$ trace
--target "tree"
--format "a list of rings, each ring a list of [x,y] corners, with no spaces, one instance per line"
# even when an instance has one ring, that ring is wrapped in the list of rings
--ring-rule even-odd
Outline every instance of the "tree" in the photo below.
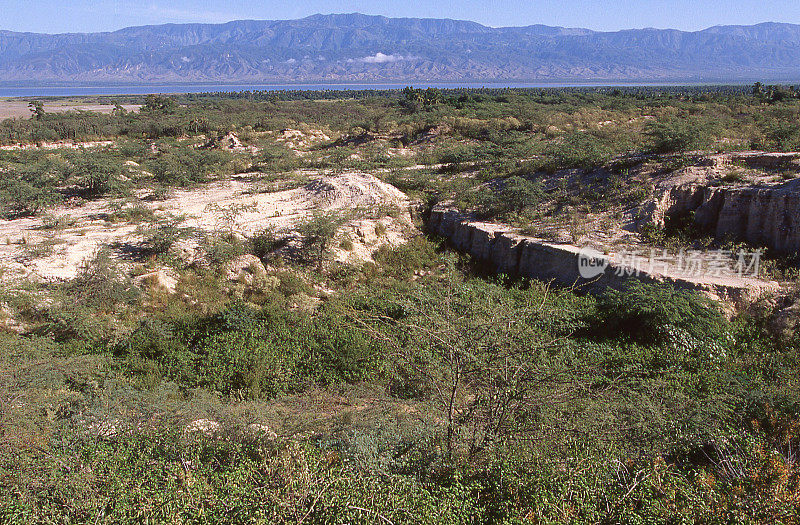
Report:
[[[177,107],[177,103],[173,98],[151,94],[146,97],[144,106],[141,108],[146,112],[173,113]]]
[[[402,97],[400,105],[412,112],[418,111],[421,107],[429,111],[443,100],[444,96],[441,90],[434,88],[428,88],[424,90],[414,88],[410,86],[405,88],[401,91]]]
[[[609,289],[600,299],[598,307],[601,321],[598,333],[616,337],[626,336],[642,344],[664,343],[676,329],[682,330],[695,339],[708,342],[722,339],[726,329],[726,322],[718,305],[706,297],[684,290],[677,290],[671,287],[645,283],[632,278],[622,290]]]
[[[542,200],[544,196],[544,190],[540,182],[533,182],[527,179],[517,176],[513,176],[507,180],[501,193],[507,209],[519,213],[528,207],[537,206]]]
[[[40,101],[31,101],[28,106],[32,113],[32,118],[36,120],[42,120],[46,113],[44,109],[44,104]]]
[[[89,196],[96,197],[104,194],[115,188],[120,182],[122,174],[122,168],[117,162],[93,155],[84,153],[73,160],[71,174],[76,184]]]
[[[350,312],[351,319],[393,352],[387,359],[397,367],[399,376],[408,378],[421,386],[414,389],[425,391],[442,411],[445,424],[444,438],[448,459],[454,460],[463,450],[470,458],[495,445],[523,437],[538,410],[569,402],[573,392],[585,385],[587,374],[580,378],[572,367],[554,356],[566,337],[547,325],[562,314],[560,308],[549,299],[549,291],[544,288],[533,294],[478,280],[460,281],[452,265],[445,280],[440,286],[418,286],[389,302],[385,313],[372,316],[354,310]]]
[[[649,122],[646,129],[646,134],[652,142],[652,150],[657,153],[670,153],[681,152],[702,147],[709,142],[714,129],[695,118],[690,119],[675,119],[667,121]]]
[[[544,189],[541,183],[537,181],[531,181],[525,178],[517,176],[512,176],[504,181],[503,188],[498,192],[486,192],[483,196],[480,204],[483,214],[490,217],[507,214],[513,212],[519,214],[530,208],[535,207],[541,203],[545,195]]]
[[[21,216],[35,215],[43,210],[60,202],[61,194],[41,187],[25,180],[18,180],[9,178],[0,181],[0,209],[6,218],[15,218]]]
[[[334,212],[315,212],[307,221],[299,225],[297,230],[302,237],[307,250],[318,263],[318,270],[322,270],[324,263],[330,255],[330,246],[338,231],[344,222],[344,218],[340,215]]]

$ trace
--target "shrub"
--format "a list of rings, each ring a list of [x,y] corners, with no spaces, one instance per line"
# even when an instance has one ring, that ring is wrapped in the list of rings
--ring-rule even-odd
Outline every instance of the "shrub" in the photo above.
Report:
[[[149,254],[156,255],[163,255],[169,252],[170,248],[178,241],[189,238],[195,233],[195,229],[190,227],[181,226],[184,220],[182,217],[169,216],[161,218],[155,222],[139,228],[139,232],[143,239],[142,243],[145,249]]]
[[[437,250],[437,245],[429,240],[424,236],[418,236],[410,239],[407,243],[393,247],[384,244],[373,254],[373,258],[379,267],[380,271],[391,277],[401,280],[409,279],[415,271],[432,268],[441,263],[441,258]]]
[[[221,266],[240,256],[250,252],[250,247],[249,243],[232,234],[221,234],[217,235],[203,235],[202,246],[208,260],[212,265]]]
[[[795,151],[800,143],[800,132],[794,122],[788,121],[780,121],[773,124],[766,132],[766,136],[769,142],[767,146],[769,149],[781,151]]]
[[[293,376],[302,350],[299,345],[285,344],[277,346],[271,341],[260,338],[256,332],[223,332],[204,339],[195,350],[203,355],[203,366],[199,371],[198,384],[222,393],[230,393],[241,392],[250,398],[271,397],[293,389]]]
[[[153,385],[162,376],[190,387],[205,387],[221,394],[249,398],[272,397],[283,393],[296,391],[309,384],[360,380],[373,376],[376,366],[376,349],[358,330],[344,322],[336,312],[324,310],[313,314],[289,311],[275,304],[261,310],[238,300],[217,315],[182,323],[152,319],[142,321],[127,343],[117,346],[117,355],[123,358],[127,372]]]
[[[614,148],[603,139],[591,133],[585,132],[571,132],[545,146],[544,160],[540,160],[541,167],[549,171],[578,168],[587,170],[597,168],[609,162],[615,153]]]
[[[4,179],[0,183],[0,197],[2,204],[3,215],[8,218],[13,218],[21,216],[34,215],[61,202],[63,196],[51,189],[39,187],[24,180]]]
[[[289,270],[276,273],[279,280],[278,291],[286,297],[302,294],[309,294],[313,293],[313,289],[303,277],[303,276],[294,271]]]
[[[279,235],[275,227],[271,226],[255,234],[250,240],[252,247],[252,254],[264,260],[274,252],[284,246],[288,243],[288,239],[284,236]]]
[[[71,160],[69,175],[77,186],[89,197],[97,197],[112,191],[118,191],[122,186],[121,180],[122,168],[115,159],[109,159],[94,153],[84,153]]]
[[[598,304],[600,325],[598,332],[611,337],[627,336],[644,344],[654,344],[665,342],[670,334],[670,327],[679,328],[698,340],[709,340],[722,338],[727,325],[718,305],[709,299],[691,292],[677,290],[671,287],[643,283],[632,278],[623,290],[611,289],[604,294]]]
[[[437,159],[438,163],[447,164],[463,164],[468,162],[475,161],[477,156],[475,148],[471,146],[459,145],[448,150],[442,151],[437,154]]]
[[[135,287],[130,279],[117,262],[107,250],[100,250],[93,259],[85,263],[77,277],[66,284],[67,295],[71,300],[92,308],[101,309],[108,312],[113,311],[118,305],[131,305],[136,303],[140,296],[139,290]]]
[[[529,209],[534,208],[541,204],[545,197],[544,189],[541,183],[517,176],[513,176],[503,181],[501,190],[495,191],[488,188],[480,194],[478,207],[481,214],[487,217],[503,216],[512,213],[520,214]]]
[[[42,216],[42,224],[41,228],[47,230],[62,230],[74,226],[78,222],[74,218],[67,214],[59,216],[48,213]]]
[[[657,153],[673,153],[702,148],[710,143],[712,131],[711,127],[697,119],[674,119],[666,121],[657,121],[648,123],[646,133],[651,143],[650,149]]]
[[[147,222],[155,222],[157,217],[153,209],[152,209],[145,204],[138,201],[129,206],[121,206],[116,209],[114,209],[107,219],[113,222],[128,222],[136,224]]]
[[[185,186],[194,183],[206,182],[211,174],[223,175],[228,173],[232,165],[233,158],[230,153],[214,150],[202,150],[186,148],[181,148],[165,153],[156,159],[151,161],[147,165],[149,171],[153,173],[157,182],[168,185]]]
[[[307,254],[311,260],[316,260],[318,265],[318,269],[321,269],[325,260],[329,259],[330,253],[331,243],[340,228],[345,221],[344,217],[335,212],[315,212],[308,220],[298,226],[297,230],[303,238],[303,240]]]
[[[74,340],[78,343],[85,341],[101,346],[121,330],[125,331],[123,326],[116,317],[124,317],[126,310],[138,305],[141,298],[141,292],[113,258],[108,251],[102,250],[91,260],[86,262],[76,278],[63,284],[56,295],[57,300],[45,309],[45,331],[64,341]]]
[[[354,246],[353,242],[351,238],[347,237],[342,239],[339,246],[342,249],[346,251],[353,251],[354,247]]]

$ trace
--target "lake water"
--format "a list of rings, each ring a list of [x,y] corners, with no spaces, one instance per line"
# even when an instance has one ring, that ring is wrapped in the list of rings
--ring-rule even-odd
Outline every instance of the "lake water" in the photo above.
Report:
[[[401,83],[351,84],[218,84],[214,83],[200,84],[153,84],[141,85],[111,84],[107,85],[97,84],[22,84],[0,83],[0,97],[52,97],[106,95],[136,95],[156,93],[161,94],[221,92],[304,90],[368,90],[401,89],[409,85],[419,88],[435,87],[444,89],[451,88],[542,88],[656,86],[666,84],[656,84],[634,83],[629,84],[589,83],[580,84],[572,83],[558,83],[468,82],[456,83],[434,82],[407,82]]]

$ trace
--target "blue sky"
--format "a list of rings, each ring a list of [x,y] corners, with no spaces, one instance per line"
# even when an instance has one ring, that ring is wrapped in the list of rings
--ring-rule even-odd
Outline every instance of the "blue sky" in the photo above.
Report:
[[[0,0],[0,29],[42,32],[81,32],[114,30],[125,26],[166,23],[203,22],[215,23],[239,19],[285,19],[298,18],[317,13],[338,13],[357,12],[390,16],[452,18],[473,20],[491,26],[529,25],[537,23],[604,30],[650,27],[696,30],[719,24],[750,24],[768,21],[800,23],[800,0],[507,0],[359,0],[355,1],[291,0]]]

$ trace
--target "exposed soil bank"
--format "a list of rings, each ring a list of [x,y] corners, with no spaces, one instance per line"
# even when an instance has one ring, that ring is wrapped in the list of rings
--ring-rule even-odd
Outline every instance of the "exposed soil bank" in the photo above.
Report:
[[[798,170],[800,154],[746,152],[711,157],[711,166],[703,169],[691,168],[656,187],[656,197],[646,211],[647,220],[662,226],[668,218],[678,216],[691,216],[697,228],[708,232],[718,239],[731,239],[744,241],[757,246],[763,246],[780,253],[795,253],[800,251],[800,178],[780,180],[780,176],[747,177],[751,179],[737,184],[726,184],[717,178],[735,163],[749,169],[765,169],[792,174]]]
[[[628,259],[622,254],[605,254],[595,253],[600,267],[604,268],[596,277],[586,278],[581,275],[580,267],[581,259],[585,261],[587,252],[580,247],[566,244],[555,244],[516,233],[514,229],[505,225],[471,221],[468,216],[452,208],[441,206],[433,208],[428,224],[429,231],[447,238],[455,248],[489,264],[499,273],[536,279],[564,286],[578,286],[588,291],[601,291],[606,288],[621,288],[632,277]],[[748,302],[767,292],[776,291],[780,288],[777,283],[734,275],[712,276],[698,276],[688,275],[679,268],[665,266],[657,268],[638,267],[637,278],[647,282],[669,283],[678,288],[700,291],[720,300],[736,302]]]

